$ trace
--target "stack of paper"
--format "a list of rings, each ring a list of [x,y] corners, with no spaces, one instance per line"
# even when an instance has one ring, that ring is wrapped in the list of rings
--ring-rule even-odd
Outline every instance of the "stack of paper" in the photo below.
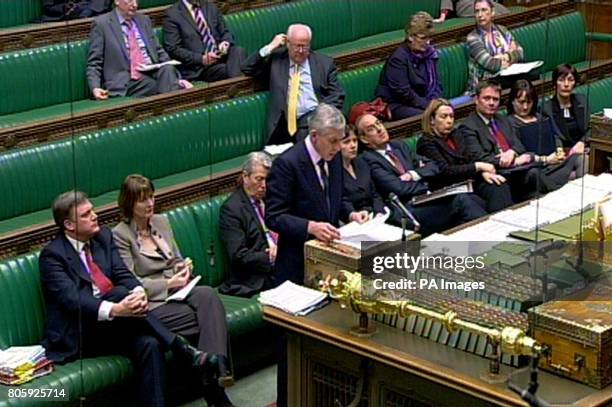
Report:
[[[373,217],[372,219],[362,224],[356,222],[352,222],[346,225],[342,226],[339,230],[341,237],[340,243],[342,243],[360,250],[361,248],[361,242],[380,242],[401,240],[402,234],[402,229],[385,223],[390,215],[390,213],[387,209],[385,214]],[[414,232],[407,230],[406,235],[408,236]]]
[[[327,303],[327,294],[316,290],[301,286],[289,281],[287,281],[276,288],[262,292],[259,298],[259,302],[263,304],[275,307],[293,315],[301,316],[306,315],[310,312],[321,307]]]
[[[54,370],[51,361],[46,358],[45,349],[39,345],[34,346],[18,347],[11,347],[3,351],[0,350],[0,383],[6,385],[19,385],[30,381],[35,378],[51,373]]]

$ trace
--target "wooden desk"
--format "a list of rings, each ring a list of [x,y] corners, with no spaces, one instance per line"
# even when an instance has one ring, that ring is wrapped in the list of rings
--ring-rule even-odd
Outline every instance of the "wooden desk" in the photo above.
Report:
[[[612,120],[606,119],[598,115],[591,115],[592,133],[590,144],[589,167],[589,172],[595,175],[612,170]]]
[[[288,371],[289,405],[321,407],[346,406],[358,392],[360,383],[364,385],[359,406],[383,406],[387,407],[412,406],[418,407],[431,406],[525,406],[518,396],[506,388],[505,384],[489,384],[478,378],[487,370],[488,360],[484,358],[448,347],[376,322],[379,332],[371,338],[358,338],[348,334],[349,327],[354,324],[354,316],[350,311],[342,310],[335,303],[306,317],[295,317],[270,307],[264,307],[264,320],[287,329],[288,333]],[[537,395],[555,405],[588,407],[612,405],[612,386],[600,391],[545,372],[540,372],[540,389]],[[527,372],[512,379],[523,386],[528,382]],[[514,369],[502,365],[501,373],[508,373]]]

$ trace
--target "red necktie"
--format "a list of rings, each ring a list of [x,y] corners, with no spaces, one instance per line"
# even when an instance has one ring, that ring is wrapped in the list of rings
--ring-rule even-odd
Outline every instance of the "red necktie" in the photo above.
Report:
[[[140,48],[136,35],[136,31],[137,29],[136,25],[133,21],[131,22],[127,22],[128,30],[128,42],[130,58],[130,69],[131,79],[138,80],[142,77],[142,73],[138,69],[140,65],[144,64],[145,60]]]
[[[493,119],[489,123],[491,133],[498,147],[499,147],[502,153],[510,149],[510,145],[508,142],[506,137],[497,124]]]
[[[389,157],[393,163],[394,167],[397,169],[400,174],[400,175],[404,175],[407,172],[405,168],[400,160],[391,150],[387,150],[386,153]]]
[[[87,244],[84,249],[87,264],[93,284],[95,284],[99,290],[102,295],[104,295],[111,291],[114,287],[112,281],[103,273],[99,267],[94,261],[92,257],[89,245]]]

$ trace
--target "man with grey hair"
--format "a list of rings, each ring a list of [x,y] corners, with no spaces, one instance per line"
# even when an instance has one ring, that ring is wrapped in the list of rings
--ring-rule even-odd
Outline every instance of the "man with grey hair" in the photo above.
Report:
[[[239,180],[241,185],[228,198],[221,206],[219,224],[221,237],[230,261],[230,276],[218,290],[223,294],[249,297],[273,286],[273,268],[277,251],[277,234],[269,229],[265,222],[266,207],[264,201],[266,190],[266,180],[272,164],[271,158],[264,152],[252,152],[248,157],[243,166],[242,173]]]
[[[362,222],[367,219],[367,212],[348,212],[353,206],[343,205],[343,172],[341,155],[337,154],[341,148],[341,141],[345,136],[345,119],[341,112],[334,106],[322,103],[315,110],[309,123],[308,136],[275,159],[270,172],[266,200],[267,206],[266,221],[270,228],[279,234],[275,276],[275,284],[282,284],[286,279],[302,285],[304,278],[304,245],[306,241],[314,238],[327,242],[341,238],[337,228],[341,219]],[[287,407],[287,361],[285,352],[286,346],[284,336],[280,335],[278,347],[279,352],[277,384],[277,407]]]
[[[322,103],[316,109],[309,123],[309,135],[275,160],[270,171],[266,201],[267,205],[266,220],[268,226],[279,234],[275,279],[277,284],[290,280],[299,284],[303,284],[304,274],[304,244],[308,239],[316,238],[322,241],[329,242],[341,238],[337,229],[340,220],[364,221],[367,216],[366,212],[348,212],[349,207],[342,205],[343,183],[343,169],[340,155],[341,141],[345,136],[345,119],[341,112],[333,106]]]
[[[58,196],[52,205],[53,217],[60,230],[56,238],[43,248],[39,258],[39,265],[42,290],[45,302],[47,322],[43,344],[50,359],[60,364],[72,361],[78,358],[118,354],[128,356],[134,363],[140,399],[146,406],[164,406],[164,352],[170,350],[197,369],[204,380],[218,365],[217,355],[209,355],[194,348],[183,338],[170,332],[149,310],[147,295],[142,285],[127,268],[120,257],[110,230],[99,225],[93,206],[84,193],[79,191],[69,191]]]
[[[341,109],[343,105],[345,94],[337,79],[337,70],[331,58],[311,51],[312,30],[307,25],[294,24],[288,27],[287,34],[277,34],[270,43],[248,57],[242,66],[242,71],[245,75],[255,77],[263,81],[270,90],[270,98],[267,121],[267,144],[280,144],[301,141],[307,134],[308,120],[319,103],[327,103]]]

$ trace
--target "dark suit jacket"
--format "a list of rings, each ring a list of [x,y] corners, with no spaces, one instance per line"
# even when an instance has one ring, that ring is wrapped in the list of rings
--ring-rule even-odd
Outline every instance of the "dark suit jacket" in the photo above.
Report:
[[[125,96],[128,82],[130,81],[130,64],[129,53],[126,47],[116,9],[95,19],[90,34],[90,45],[87,66],[87,77],[90,90],[97,88],[106,88],[111,96]],[[157,40],[149,17],[142,14],[136,14],[134,20],[147,47],[148,53],[153,63],[165,62],[170,59]]]
[[[258,219],[250,200],[243,188],[239,188],[224,202],[220,210],[219,228],[222,240],[230,260],[231,268],[229,278],[220,289],[220,293],[243,296],[250,296],[262,289],[271,278],[272,267],[267,251],[268,245],[264,230]]]
[[[340,153],[336,155],[328,164],[330,196],[330,205],[329,209],[319,181],[317,173],[310,159],[304,141],[298,143],[274,160],[268,179],[266,202],[267,206],[266,215],[266,222],[269,228],[279,233],[278,249],[275,267],[275,279],[277,283],[281,283],[289,279],[302,285],[304,278],[304,243],[314,237],[307,234],[308,221],[327,222],[335,226],[339,226],[339,221],[348,218],[342,207],[343,173]]]
[[[371,172],[369,166],[362,157],[357,157],[352,163],[356,178],[354,178],[344,169],[344,189],[343,202],[350,201],[350,207],[344,211],[348,212],[365,210],[380,213],[384,213],[384,202],[380,195],[377,191],[371,176]]]
[[[98,318],[98,311],[102,300],[93,296],[92,281],[78,254],[62,232],[43,249],[39,258],[39,269],[47,315],[46,333],[42,344],[47,349],[47,356],[53,361],[62,362],[76,356],[79,350],[79,315],[84,326],[94,323]],[[123,286],[129,291],[141,284],[125,266],[120,257],[110,231],[103,227],[97,235],[90,240],[93,259],[107,277],[117,286]]]
[[[441,172],[430,181],[432,188],[436,189],[469,179],[479,179],[474,163],[471,162],[461,154],[461,148],[459,135],[459,131],[454,129],[449,136],[454,141],[459,149],[455,150],[451,149],[445,141],[441,137],[425,135],[420,138],[417,144],[417,150],[418,154],[427,157],[435,162]]]
[[[411,151],[404,142],[395,140],[390,142],[390,146],[407,171],[415,171],[423,178],[418,181],[409,181],[407,182],[400,180],[400,174],[396,168],[384,157],[376,151],[372,150],[368,150],[363,153],[363,157],[370,167],[373,179],[377,189],[386,199],[391,192],[396,194],[404,203],[409,200],[414,196],[428,192],[428,188],[425,182],[439,173],[439,169],[434,162],[424,157],[419,156]],[[420,161],[424,163],[424,167],[420,168]]]
[[[75,1],[63,0],[42,0],[43,13],[42,20],[44,22],[60,21],[65,20],[90,17],[105,13],[111,10],[112,0],[79,0]],[[66,7],[69,3],[73,3],[75,6],[69,14],[66,14]]]
[[[406,42],[403,42],[393,53],[386,62],[384,67],[380,74],[379,83],[375,91],[376,97],[381,97],[388,103],[399,104],[425,110],[432,99],[442,97],[443,91],[439,76],[435,89],[430,89],[425,60],[415,64],[411,61],[410,56],[411,53]],[[435,57],[435,63],[437,66],[437,57]],[[436,66],[436,76],[438,75]]]
[[[587,100],[583,94],[571,94],[572,111],[577,123],[578,129],[581,135],[579,138],[573,138],[563,118],[563,114],[557,98],[553,97],[545,102],[543,106],[543,113],[554,119],[555,123],[561,132],[560,140],[565,148],[570,148],[579,141],[587,141],[590,137],[591,130],[590,127],[590,112]]]
[[[173,59],[179,60],[183,64],[177,67],[184,78],[191,79],[199,77],[204,67],[202,63],[202,56],[205,51],[203,41],[189,10],[180,0],[167,9],[163,25],[165,48]],[[201,7],[207,23],[213,36],[218,43],[226,41],[234,46],[234,38],[226,26],[221,13],[212,1],[200,0]]]
[[[462,122],[459,128],[460,132],[459,143],[462,148],[462,153],[471,162],[477,161],[490,163],[499,166],[499,158],[494,157],[500,152],[496,143],[490,132],[489,128],[482,119],[476,112],[472,112],[468,118]],[[505,136],[512,150],[520,155],[526,152],[525,148],[516,134],[516,130],[512,126],[506,117],[498,113],[494,119]]]
[[[267,83],[270,93],[270,101],[268,105],[267,124],[267,134],[269,139],[281,118],[286,115],[290,60],[286,47],[274,51],[266,58],[261,57],[258,50],[248,57],[241,67],[244,75],[257,77]],[[312,52],[308,58],[314,91],[319,102],[333,105],[339,109],[343,106],[345,94],[337,79],[337,71],[332,58]]]

